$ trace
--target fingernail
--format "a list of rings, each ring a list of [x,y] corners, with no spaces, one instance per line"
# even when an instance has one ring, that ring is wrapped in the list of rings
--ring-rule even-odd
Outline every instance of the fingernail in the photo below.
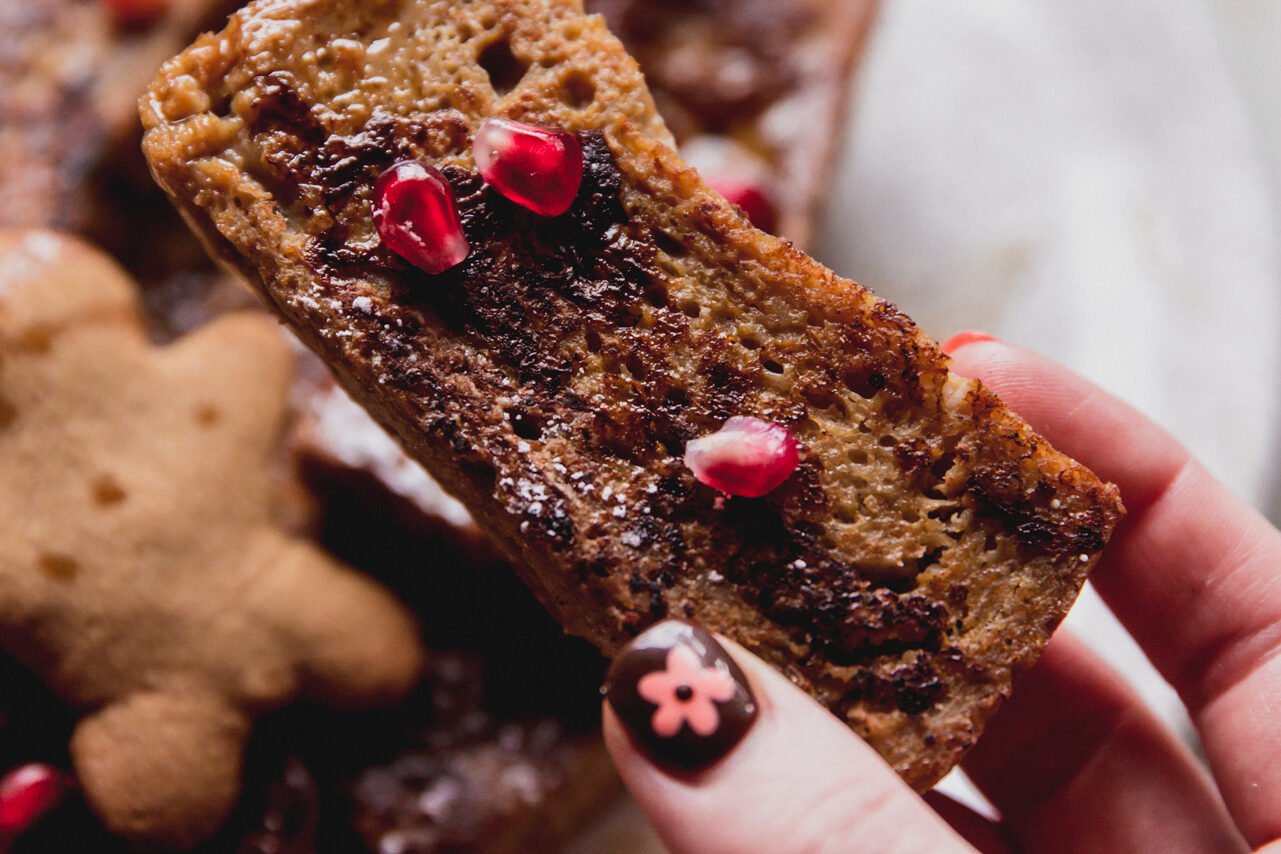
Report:
[[[940,346],[943,352],[949,355],[964,346],[977,343],[988,342],[998,340],[992,335],[985,332],[973,330],[966,330],[955,335]]]
[[[743,672],[711,634],[692,623],[674,620],[652,626],[624,647],[615,658],[606,677],[605,697],[639,749],[658,766],[685,772],[700,770],[720,761],[744,736],[758,717],[758,705]]]

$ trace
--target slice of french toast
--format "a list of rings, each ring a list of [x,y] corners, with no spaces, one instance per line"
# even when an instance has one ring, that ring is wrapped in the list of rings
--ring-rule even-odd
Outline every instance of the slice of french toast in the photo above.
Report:
[[[142,102],[146,152],[155,175],[214,253],[249,280],[360,401],[457,497],[517,562],[524,579],[563,625],[609,652],[665,615],[692,618],[746,645],[811,693],[864,737],[916,788],[928,788],[955,764],[1063,617],[1123,511],[1117,491],[1049,446],[980,385],[949,374],[946,357],[895,308],[756,228],[678,160],[635,63],[597,17],[584,15],[576,0],[262,0],[167,64]],[[571,130],[583,147],[584,181],[568,214],[537,217],[484,186],[470,152],[474,133],[492,115]],[[381,245],[370,206],[376,180],[387,168],[409,158],[440,168],[455,198],[470,251],[463,263],[437,276],[415,269]],[[738,415],[784,424],[801,445],[800,465],[785,483],[762,499],[726,499],[698,482],[680,458],[686,444]]]

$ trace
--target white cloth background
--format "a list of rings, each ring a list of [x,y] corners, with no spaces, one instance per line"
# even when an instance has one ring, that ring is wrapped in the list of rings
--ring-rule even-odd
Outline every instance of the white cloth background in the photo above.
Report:
[[[888,0],[864,67],[845,158],[837,176],[817,253],[826,263],[895,302],[938,339],[969,326],[1039,349],[1131,401],[1179,436],[1231,487],[1261,508],[1276,500],[1281,353],[1281,278],[1275,210],[1281,187],[1281,4],[1274,0],[1081,0],[1065,3],[1028,3],[1023,0]],[[1166,720],[1187,728],[1178,700],[1095,596],[1087,593],[1067,623],[1125,673]]]

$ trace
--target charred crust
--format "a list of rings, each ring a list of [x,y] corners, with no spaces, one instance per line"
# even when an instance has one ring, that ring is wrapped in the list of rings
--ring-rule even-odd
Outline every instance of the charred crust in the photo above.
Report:
[[[1012,530],[1021,546],[1034,553],[1048,554],[1058,559],[1074,559],[1082,554],[1092,554],[1103,548],[1115,517],[1101,495],[1086,505],[1073,510],[1052,506],[1057,492],[1051,484],[1041,481],[1028,488],[1018,460],[984,462],[974,467],[966,487],[988,513],[1000,519],[1003,527]],[[1035,454],[1038,443],[1028,441],[1024,459]]]
[[[635,595],[643,596],[647,602],[645,617],[647,623],[657,622],[665,618],[668,613],[668,607],[664,594],[664,589],[671,584],[665,585],[660,578],[646,578],[638,572],[633,572],[628,581],[629,590]]]
[[[917,437],[910,439],[895,446],[894,455],[900,469],[911,481],[918,482],[933,474],[934,465],[941,455],[934,445],[922,438]]]
[[[268,134],[280,134],[293,139],[302,144],[314,147],[324,142],[327,135],[319,120],[315,118],[309,106],[297,93],[297,81],[291,73],[284,71],[275,71],[255,79],[256,96],[251,102],[247,118],[251,132],[257,136]]]
[[[911,716],[921,715],[946,698],[947,684],[931,656],[917,655],[902,663],[896,663],[881,668],[861,670],[854,678],[852,689],[845,699],[849,703],[859,703],[881,710],[896,710]]]
[[[798,526],[787,532],[781,521],[758,505],[750,530],[758,532],[757,542],[739,554],[731,565],[734,578],[762,611],[781,625],[788,626],[809,645],[821,650],[836,664],[853,665],[914,650],[938,651],[942,646],[950,620],[947,606],[919,593],[873,587],[856,568],[831,559],[819,547],[819,529]],[[795,543],[787,552],[780,552],[776,543]]]

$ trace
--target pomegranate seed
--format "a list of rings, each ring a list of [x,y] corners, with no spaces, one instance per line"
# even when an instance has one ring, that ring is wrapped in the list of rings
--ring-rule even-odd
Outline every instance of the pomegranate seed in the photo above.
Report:
[[[757,228],[773,232],[777,225],[776,209],[768,190],[770,173],[764,161],[744,145],[730,138],[715,134],[701,134],[681,144],[680,152],[684,160],[698,171],[712,188],[732,203],[740,207]]]
[[[717,432],[689,442],[686,447],[684,461],[699,482],[733,496],[754,498],[769,494],[789,478],[799,463],[798,445],[793,435],[784,426],[750,417],[732,417]]]
[[[566,131],[549,129],[496,117],[485,120],[477,132],[473,147],[473,153],[482,178],[506,198],[542,216],[560,216],[571,207],[577,195],[583,177],[583,154],[577,138]]]
[[[437,169],[417,161],[404,161],[391,167],[380,176],[375,187],[373,218],[383,243],[393,251],[417,267],[431,274],[439,274],[457,265],[467,258],[470,248],[462,229],[451,185]]]
[[[0,833],[14,835],[27,829],[56,806],[62,799],[69,787],[69,781],[60,771],[46,764],[33,763],[18,767],[0,779]]]
[[[106,4],[119,24],[128,28],[144,27],[154,22],[166,13],[170,6],[170,0],[106,0]]]
[[[713,176],[708,179],[710,186],[731,203],[741,208],[755,227],[768,232],[774,232],[777,224],[776,210],[768,195],[760,185],[754,182],[723,176]]]

